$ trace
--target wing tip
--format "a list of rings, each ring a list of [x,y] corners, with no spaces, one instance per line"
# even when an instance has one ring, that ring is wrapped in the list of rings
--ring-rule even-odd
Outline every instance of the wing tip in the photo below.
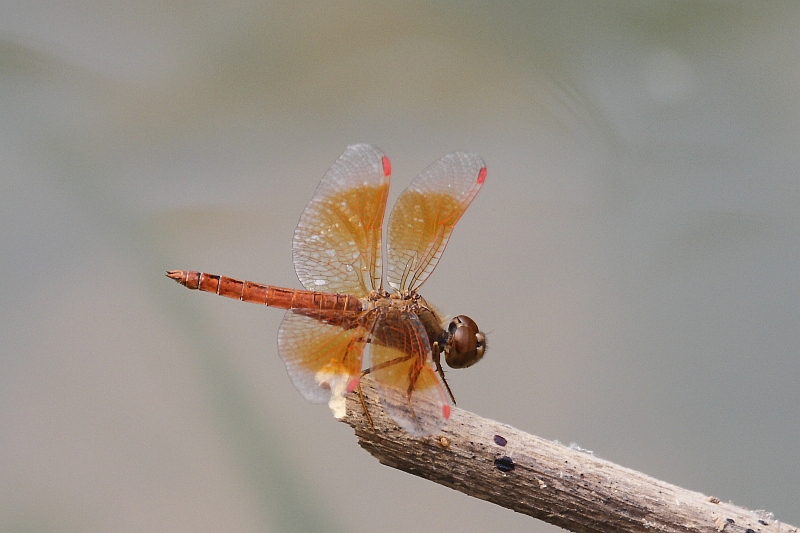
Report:
[[[391,164],[389,158],[385,155],[384,154],[382,158],[382,162],[383,172],[385,177],[389,177],[391,174]]]

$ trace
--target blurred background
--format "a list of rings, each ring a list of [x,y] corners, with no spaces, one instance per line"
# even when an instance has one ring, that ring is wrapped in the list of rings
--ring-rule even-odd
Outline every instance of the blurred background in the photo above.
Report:
[[[325,407],[307,404],[293,388],[277,355],[276,334],[283,312],[185,290],[163,275],[166,269],[195,269],[299,289],[291,261],[291,237],[299,216],[324,173],[349,143],[371,142],[391,156],[394,182],[390,203],[420,170],[449,151],[474,150],[489,164],[487,184],[465,215],[423,294],[446,314],[469,314],[489,334],[489,354],[476,368],[447,374],[461,407],[549,439],[575,443],[621,465],[800,525],[800,280],[800,32],[800,5],[794,2],[366,2],[245,2],[2,2],[0,13],[0,530],[9,532],[554,531],[554,527],[377,464]]]

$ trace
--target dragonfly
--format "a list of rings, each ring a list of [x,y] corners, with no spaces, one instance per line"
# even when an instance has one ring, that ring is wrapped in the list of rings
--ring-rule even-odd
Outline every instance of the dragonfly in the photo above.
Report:
[[[169,270],[167,276],[188,288],[287,310],[278,331],[278,350],[296,390],[311,403],[327,403],[337,419],[346,415],[345,396],[357,390],[368,422],[373,425],[361,389],[361,379],[368,374],[374,379],[383,408],[401,428],[417,438],[432,435],[446,424],[455,401],[441,364],[442,357],[450,368],[468,368],[480,360],[486,351],[486,338],[473,320],[463,314],[447,320],[417,292],[438,264],[455,226],[484,183],[488,169],[476,153],[450,153],[421,172],[400,195],[388,219],[385,270],[382,261],[382,233],[391,173],[391,162],[379,149],[365,143],[349,146],[325,174],[300,219],[293,236],[292,249],[295,271],[304,289],[284,288],[195,271]]]

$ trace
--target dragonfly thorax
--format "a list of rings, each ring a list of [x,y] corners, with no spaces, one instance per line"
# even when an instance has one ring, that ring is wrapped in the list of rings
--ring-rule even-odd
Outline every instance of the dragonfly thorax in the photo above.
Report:
[[[371,307],[390,307],[399,308],[412,311],[420,307],[428,307],[424,299],[415,291],[397,291],[389,292],[381,289],[371,291],[365,301],[372,303]]]

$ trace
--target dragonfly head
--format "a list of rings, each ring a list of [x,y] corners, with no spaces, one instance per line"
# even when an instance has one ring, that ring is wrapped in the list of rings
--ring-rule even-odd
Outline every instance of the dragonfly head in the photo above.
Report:
[[[485,334],[480,332],[476,323],[470,317],[459,315],[451,320],[448,328],[449,338],[445,348],[445,359],[449,367],[456,369],[461,368],[467,368],[473,365],[483,357],[486,346]]]

